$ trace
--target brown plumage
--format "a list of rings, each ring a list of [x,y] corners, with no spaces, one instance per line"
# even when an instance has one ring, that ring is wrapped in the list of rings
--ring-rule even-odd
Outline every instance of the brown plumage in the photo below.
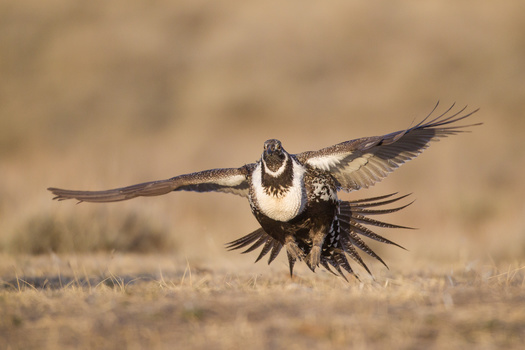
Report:
[[[141,196],[153,196],[166,194],[173,191],[220,192],[231,193],[248,198],[254,215],[261,225],[259,229],[227,245],[229,249],[248,248],[243,252],[249,252],[262,246],[258,260],[270,253],[269,264],[275,259],[283,247],[286,248],[291,274],[296,260],[304,260],[313,271],[320,265],[332,272],[331,266],[344,278],[343,270],[355,275],[347,259],[347,255],[370,272],[358,253],[358,249],[386,264],[359,236],[363,236],[388,244],[399,245],[373,232],[368,226],[392,228],[407,228],[372,219],[370,215],[385,214],[402,209],[408,205],[390,209],[376,209],[376,207],[393,203],[407,196],[393,197],[393,194],[379,197],[343,202],[336,197],[339,190],[352,191],[368,187],[380,181],[399,166],[418,155],[429,146],[430,141],[463,132],[465,128],[480,124],[452,125],[470,116],[478,110],[463,115],[465,108],[455,113],[450,113],[453,106],[440,115],[429,120],[431,114],[418,124],[410,128],[381,136],[366,137],[340,143],[320,150],[291,154],[285,151],[280,141],[272,139],[265,142],[263,153],[259,161],[236,168],[215,169],[177,176],[169,179],[149,182],[103,191],[80,191],[49,188],[57,200],[75,199],[81,202],[110,202],[126,200]]]

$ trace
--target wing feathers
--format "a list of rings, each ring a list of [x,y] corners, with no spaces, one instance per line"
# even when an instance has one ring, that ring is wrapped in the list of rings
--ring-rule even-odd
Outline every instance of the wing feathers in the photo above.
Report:
[[[453,105],[440,115],[427,122],[437,107],[437,104],[430,114],[414,127],[381,136],[369,137],[348,141],[316,151],[305,152],[295,155],[300,161],[316,168],[331,172],[334,177],[339,183],[339,187],[344,190],[350,191],[368,187],[380,181],[399,166],[416,157],[429,146],[430,142],[451,135],[467,131],[463,128],[474,126],[479,124],[453,126],[449,125],[460,121],[472,115],[477,110],[464,114],[466,107],[448,116],[454,105]]]
[[[249,185],[247,179],[249,165],[239,168],[219,169],[215,169],[177,176],[169,179],[142,183],[125,187],[101,191],[85,191],[67,190],[56,188],[47,188],[55,195],[54,199],[59,200],[76,199],[80,202],[112,202],[126,200],[141,196],[154,196],[166,194],[172,191],[188,191],[205,192],[214,191],[231,193],[247,197]]]

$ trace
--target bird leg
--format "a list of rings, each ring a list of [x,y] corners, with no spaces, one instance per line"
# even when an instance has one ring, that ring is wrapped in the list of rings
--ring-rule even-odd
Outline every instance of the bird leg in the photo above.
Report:
[[[322,246],[324,242],[325,235],[323,230],[312,230],[310,233],[312,243],[312,247],[308,255],[305,260],[305,261],[310,269],[315,272],[315,268],[319,266],[321,257]]]

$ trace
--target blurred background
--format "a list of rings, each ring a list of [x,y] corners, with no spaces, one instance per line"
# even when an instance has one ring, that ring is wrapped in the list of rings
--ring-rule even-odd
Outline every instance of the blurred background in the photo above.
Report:
[[[468,104],[467,111],[481,108],[469,121],[485,123],[471,132],[442,141],[371,189],[340,195],[344,200],[395,192],[412,193],[416,203],[401,212],[384,217],[385,221],[416,227],[417,231],[380,231],[409,250],[373,245],[391,266],[437,261],[452,263],[523,261],[525,254],[525,213],[523,175],[525,164],[524,118],[525,98],[525,2],[518,0],[435,1],[394,3],[387,1],[360,2],[276,1],[259,2],[186,0],[100,1],[37,0],[7,1],[0,3],[0,251],[37,254],[100,251],[165,252],[213,266],[218,261],[248,262],[254,258],[224,251],[223,244],[258,228],[245,199],[225,194],[182,193],[104,205],[52,201],[47,186],[89,190],[107,189],[216,167],[236,167],[259,159],[264,140],[278,137],[290,153],[317,149],[350,139],[387,133],[405,128],[425,117],[439,100],[438,113],[456,102],[456,111]],[[278,269],[287,270],[284,256]]]

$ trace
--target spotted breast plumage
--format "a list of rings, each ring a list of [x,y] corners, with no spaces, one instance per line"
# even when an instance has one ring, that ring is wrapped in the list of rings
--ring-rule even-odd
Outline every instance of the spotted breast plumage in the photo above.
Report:
[[[386,209],[378,208],[398,201],[406,197],[393,194],[370,198],[347,201],[340,200],[336,194],[341,190],[349,192],[369,187],[382,179],[399,166],[420,154],[432,141],[465,131],[464,128],[480,124],[460,125],[451,125],[470,116],[478,110],[463,114],[465,108],[455,113],[451,113],[453,106],[440,115],[429,120],[436,108],[420,123],[407,129],[380,136],[366,137],[340,143],[320,150],[291,154],[286,151],[279,140],[271,139],[264,142],[264,149],[259,161],[236,168],[215,169],[177,176],[166,180],[153,181],[105,191],[80,191],[49,188],[57,200],[75,199],[81,202],[110,202],[126,200],[141,196],[156,196],[174,191],[219,192],[233,193],[248,198],[252,212],[262,227],[245,236],[227,244],[227,249],[238,249],[245,248],[244,253],[263,247],[256,261],[269,254],[268,264],[272,262],[284,247],[287,254],[291,276],[296,261],[304,261],[313,272],[320,265],[329,271],[346,278],[343,270],[357,277],[347,258],[349,257],[370,272],[360,255],[359,250],[386,264],[361,238],[366,237],[384,243],[401,246],[372,231],[371,226],[387,228],[409,228],[380,221],[370,216],[391,213],[402,209],[410,204]]]

